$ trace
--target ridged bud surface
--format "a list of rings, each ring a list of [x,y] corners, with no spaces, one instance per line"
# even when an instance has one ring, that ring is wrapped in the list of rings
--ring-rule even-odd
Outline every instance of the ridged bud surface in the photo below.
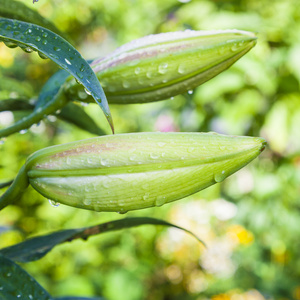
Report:
[[[44,196],[55,201],[71,206],[100,211],[109,211],[122,212],[161,205],[185,197],[224,179],[244,166],[261,153],[265,146],[265,141],[261,138],[225,136],[213,133],[143,133],[139,134],[127,134],[99,137],[62,145],[46,148],[35,153],[29,158],[26,164],[26,171],[31,185]]]
[[[225,70],[251,49],[256,43],[256,37],[254,33],[236,30],[202,31],[187,30],[182,32],[174,32],[151,35],[131,42],[119,48],[107,57],[93,61],[91,65],[103,88],[110,103],[139,103],[156,101],[168,98],[191,90]]]

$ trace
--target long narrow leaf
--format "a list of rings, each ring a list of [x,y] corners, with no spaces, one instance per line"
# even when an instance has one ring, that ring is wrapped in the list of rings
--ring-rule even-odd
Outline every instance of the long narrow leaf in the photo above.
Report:
[[[29,102],[28,100],[22,99],[8,99],[6,100],[1,100],[0,103],[0,112],[7,111],[31,111],[34,109],[34,105]]]
[[[113,131],[113,124],[106,97],[102,88],[95,74],[88,63],[73,46],[61,37],[53,32],[47,29],[37,25],[20,21],[3,18],[0,18],[0,40],[4,41],[6,45],[12,47],[19,46],[26,52],[38,51],[42,56],[50,58],[52,60],[75,77],[75,79],[83,85],[88,93],[92,95],[92,96],[102,109]]]
[[[86,112],[80,106],[73,103],[68,103],[65,107],[64,106],[58,114],[57,112],[57,117],[67,122],[76,126],[81,129],[89,132],[96,135],[104,135],[105,133]],[[0,112],[5,111],[32,111],[36,107],[27,100],[19,99],[10,99],[6,100],[0,100]],[[2,187],[0,182],[0,188]]]
[[[50,295],[33,279],[26,271],[9,259],[0,255],[0,299],[3,300],[28,299],[48,300],[52,299]]]
[[[15,261],[26,262],[37,260],[41,258],[49,252],[54,247],[59,244],[79,238],[86,239],[91,236],[107,232],[119,230],[148,224],[168,226],[180,229],[190,234],[200,242],[203,243],[197,236],[188,230],[165,221],[153,218],[145,217],[139,217],[135,218],[127,218],[104,223],[94,226],[76,229],[72,229],[55,232],[50,234],[29,239],[23,242],[0,250],[0,254],[1,254]]]
[[[10,0],[1,0],[0,11],[0,16],[3,17],[12,19],[16,19],[22,21],[33,23],[40,26],[44,27],[64,37],[70,39],[66,35],[61,32],[55,25],[42,16],[36,11],[32,9],[24,4],[18,1]]]
[[[65,106],[57,116],[61,119],[68,122],[69,123],[75,125],[81,129],[85,130],[93,134],[100,136],[100,135],[104,135],[105,133],[95,122],[80,106],[70,102]]]

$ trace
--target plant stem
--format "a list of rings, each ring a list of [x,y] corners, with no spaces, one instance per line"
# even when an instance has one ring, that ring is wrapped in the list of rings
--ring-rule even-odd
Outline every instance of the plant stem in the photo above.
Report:
[[[0,198],[0,211],[8,205],[11,204],[16,200],[21,197],[21,196],[29,184],[29,181],[27,176],[26,165],[23,165],[23,166],[20,170],[17,176],[11,185]]]
[[[41,107],[34,111],[32,113],[10,126],[1,130],[0,131],[0,138],[2,138],[25,129],[27,129],[34,124],[37,123],[42,120],[45,116],[57,111],[66,105],[68,101],[63,92],[62,88],[53,99],[43,107]]]

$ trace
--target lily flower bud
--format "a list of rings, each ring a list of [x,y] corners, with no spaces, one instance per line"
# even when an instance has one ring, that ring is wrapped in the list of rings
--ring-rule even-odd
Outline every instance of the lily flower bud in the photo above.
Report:
[[[91,65],[103,88],[110,103],[142,103],[162,100],[191,90],[202,84],[228,68],[251,49],[256,43],[256,37],[254,33],[237,30],[199,31],[186,30],[182,32],[173,32],[150,35],[131,42],[122,46],[106,57],[94,60]]]
[[[66,205],[98,211],[124,212],[161,205],[183,198],[221,181],[247,164],[260,154],[266,144],[263,138],[226,136],[214,133],[139,133],[137,134],[126,134],[98,137],[42,149],[30,156],[22,170],[27,176],[18,176],[20,182],[15,182],[11,187],[22,187],[22,192],[28,183],[28,182],[40,193],[47,198]],[[1,202],[7,204],[5,193],[0,199],[0,208]],[[19,193],[7,190],[7,192],[15,197]]]

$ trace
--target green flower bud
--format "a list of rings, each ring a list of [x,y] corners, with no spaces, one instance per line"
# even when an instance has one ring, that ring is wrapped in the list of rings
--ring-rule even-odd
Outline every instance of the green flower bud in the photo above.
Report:
[[[261,153],[267,143],[261,138],[228,136],[212,133],[140,133],[138,134],[127,134],[98,137],[43,149],[30,156],[23,169],[27,175],[28,181],[36,190],[44,196],[57,202],[80,208],[102,211],[122,212],[156,206],[160,206],[166,203],[177,200],[197,192],[217,182],[221,181],[247,164]],[[26,183],[18,185],[24,188]]]
[[[147,36],[129,43],[119,48],[107,57],[93,61],[91,65],[103,88],[110,103],[142,103],[162,100],[191,90],[225,70],[251,49],[256,43],[256,37],[254,33],[236,30],[202,31],[195,31],[187,30],[182,32],[173,32]]]

